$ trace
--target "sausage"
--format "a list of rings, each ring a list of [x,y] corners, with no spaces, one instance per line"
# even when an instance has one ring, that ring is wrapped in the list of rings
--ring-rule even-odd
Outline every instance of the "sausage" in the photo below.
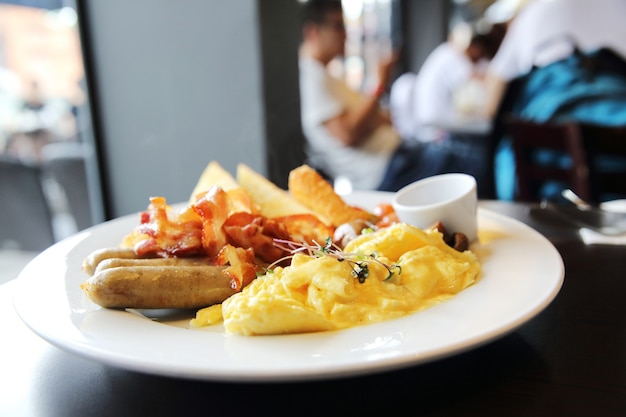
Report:
[[[107,308],[138,308],[151,309],[174,308],[187,309],[204,307],[222,302],[236,292],[231,286],[231,280],[223,271],[226,267],[218,266],[163,266],[141,265],[106,268],[98,272],[81,284],[81,288],[94,303]]]
[[[212,264],[210,258],[206,257],[194,257],[184,258],[172,257],[170,258],[155,258],[151,259],[133,258],[111,258],[105,259],[98,263],[92,275],[96,274],[105,269],[120,267],[151,266],[157,266],[161,267],[168,266],[208,266]]]
[[[132,259],[137,257],[132,248],[102,248],[90,253],[87,257],[83,262],[82,267],[85,272],[90,275],[94,273],[96,268],[100,262],[106,259],[113,258],[117,258]]]

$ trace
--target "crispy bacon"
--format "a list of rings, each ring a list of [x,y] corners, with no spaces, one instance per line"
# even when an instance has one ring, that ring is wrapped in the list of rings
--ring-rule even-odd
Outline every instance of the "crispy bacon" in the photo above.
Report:
[[[273,263],[289,256],[286,250],[275,245],[276,239],[312,244],[323,244],[334,235],[334,227],[324,224],[316,215],[304,214],[267,218],[258,213],[248,195],[242,190],[226,191],[218,186],[214,186],[198,196],[193,204],[179,212],[173,212],[164,197],[151,197],[149,206],[141,215],[140,225],[124,239],[125,244],[134,248],[136,254],[140,256],[153,255],[165,257],[175,256],[186,257],[200,255],[227,262],[235,262],[237,266],[232,269],[234,276],[240,278],[237,285],[241,285],[249,279],[250,268],[245,266],[243,254],[233,255],[234,248],[243,248],[255,258],[268,263]],[[391,205],[382,205],[377,208],[377,215],[380,221],[377,225],[382,227],[394,221],[395,214]],[[233,246],[233,249],[222,250],[227,246]]]
[[[268,219],[262,216],[244,212],[239,212],[231,215],[223,225],[223,229],[227,236],[229,243],[235,246],[245,248],[252,248],[257,256],[264,261],[271,263],[287,255],[285,251],[279,248],[274,245],[274,239],[289,239],[289,235],[282,224],[273,219]]]
[[[234,212],[246,212],[253,213],[257,210],[250,196],[246,190],[242,188],[236,188],[226,191],[226,192],[231,200],[233,209],[231,210]]]
[[[273,219],[284,225],[290,237],[290,241],[312,244],[316,243],[317,244],[324,245],[327,239],[333,236],[334,232],[334,228],[326,225],[317,217],[311,214],[296,214],[298,215],[293,215],[278,217]]]
[[[193,210],[200,216],[202,224],[202,244],[206,253],[210,257],[216,257],[223,246],[227,243],[227,239],[222,227],[231,212],[233,207],[229,196],[221,187],[215,186],[211,188],[193,204]]]
[[[231,288],[238,291],[246,286],[256,278],[257,268],[255,262],[255,253],[253,249],[246,249],[239,247],[235,247],[227,243],[220,251],[217,257],[217,265],[230,265],[223,271],[231,278]]]
[[[139,225],[133,233],[140,238],[136,239],[133,249],[137,255],[144,256],[150,254],[164,257],[175,256],[192,256],[202,254],[202,222],[198,215],[192,210],[188,208],[178,213],[174,213],[164,197],[152,197],[146,211],[142,212]]]

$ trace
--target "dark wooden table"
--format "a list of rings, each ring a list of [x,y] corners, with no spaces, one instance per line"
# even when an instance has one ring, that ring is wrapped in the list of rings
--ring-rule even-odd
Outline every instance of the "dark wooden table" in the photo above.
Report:
[[[546,225],[532,220],[525,205],[487,201],[481,203],[482,207],[520,219],[537,229],[552,241],[563,257],[566,269],[565,282],[557,298],[541,313],[516,331],[486,345],[458,355],[426,364],[395,371],[358,377],[313,382],[250,384],[204,382],[146,375],[111,367],[67,353],[52,346],[28,330],[17,317],[10,304],[12,282],[0,286],[0,334],[0,416],[186,416],[311,415],[390,416],[394,415],[457,416],[626,416],[626,246],[584,245],[575,230],[561,225]]]

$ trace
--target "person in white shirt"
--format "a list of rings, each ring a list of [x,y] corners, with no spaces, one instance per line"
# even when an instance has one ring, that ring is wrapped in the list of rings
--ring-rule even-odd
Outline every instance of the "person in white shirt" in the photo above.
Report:
[[[542,67],[567,57],[572,53],[574,45],[583,51],[607,47],[626,58],[626,26],[623,21],[626,16],[626,0],[529,0],[512,19],[498,51],[488,66],[485,82],[487,93],[486,117],[495,118],[508,84],[512,80],[527,73],[534,67]],[[494,162],[496,190],[497,198],[504,200],[513,200],[515,190],[515,162],[509,139],[499,143]]]
[[[375,189],[382,180],[388,163],[395,150],[402,140],[390,123],[386,123],[375,96],[365,97],[351,89],[340,80],[329,75],[324,65],[316,59],[303,55],[299,60],[302,115],[303,130],[307,141],[308,156],[312,163],[332,178],[344,177],[349,180],[355,189]]]
[[[340,0],[310,0],[303,4],[303,36],[299,54],[301,113],[302,128],[306,140],[305,149],[309,163],[335,182],[341,179],[349,183],[352,189],[365,190],[381,189],[392,191],[410,182],[438,171],[433,165],[438,160],[432,155],[427,158],[419,147],[413,145],[410,150],[404,148],[404,142],[392,125],[389,114],[380,107],[379,100],[387,86],[396,57],[392,57],[380,63],[379,72],[379,86],[373,94],[365,95],[350,89],[344,81],[334,77],[328,72],[327,65],[335,58],[344,54],[346,38],[342,5]]]
[[[473,36],[469,42],[451,39],[437,46],[429,55],[416,75],[404,74],[395,81],[391,89],[390,104],[394,123],[405,135],[409,135],[422,142],[440,141],[446,139],[449,129],[462,123],[468,123],[478,114],[482,114],[481,106],[484,99],[484,92],[482,86],[482,78],[487,61],[491,56],[493,39],[483,34]],[[472,97],[465,96],[464,108],[460,106],[459,93],[472,93]]]
[[[486,83],[488,95],[487,115],[493,118],[498,108],[507,83],[514,78],[530,71],[534,65],[541,67],[566,57],[572,52],[572,45],[568,38],[573,39],[581,50],[588,50],[604,47],[612,48],[616,52],[626,57],[626,1],[622,0],[530,0],[512,20],[498,51],[489,65],[486,77]]]

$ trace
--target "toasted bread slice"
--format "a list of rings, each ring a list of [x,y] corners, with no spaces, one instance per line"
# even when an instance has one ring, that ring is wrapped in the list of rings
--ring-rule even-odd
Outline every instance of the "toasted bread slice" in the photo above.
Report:
[[[328,224],[336,227],[344,223],[359,219],[368,221],[375,222],[377,216],[362,209],[348,205],[334,190],[333,186],[328,182],[314,169],[307,165],[303,165],[294,169],[290,172],[288,185],[290,194],[298,201],[313,211],[317,213],[320,218]]]
[[[208,190],[213,186],[217,185],[226,191],[229,191],[240,187],[235,178],[216,161],[211,161],[204,170],[194,188],[189,199],[189,203],[192,204],[196,201],[197,195]]]
[[[287,191],[282,189],[248,166],[244,164],[239,164],[237,168],[237,181],[248,193],[257,207],[261,215],[269,218],[285,216],[297,214],[311,214],[318,215],[314,211],[306,207],[291,196]]]

